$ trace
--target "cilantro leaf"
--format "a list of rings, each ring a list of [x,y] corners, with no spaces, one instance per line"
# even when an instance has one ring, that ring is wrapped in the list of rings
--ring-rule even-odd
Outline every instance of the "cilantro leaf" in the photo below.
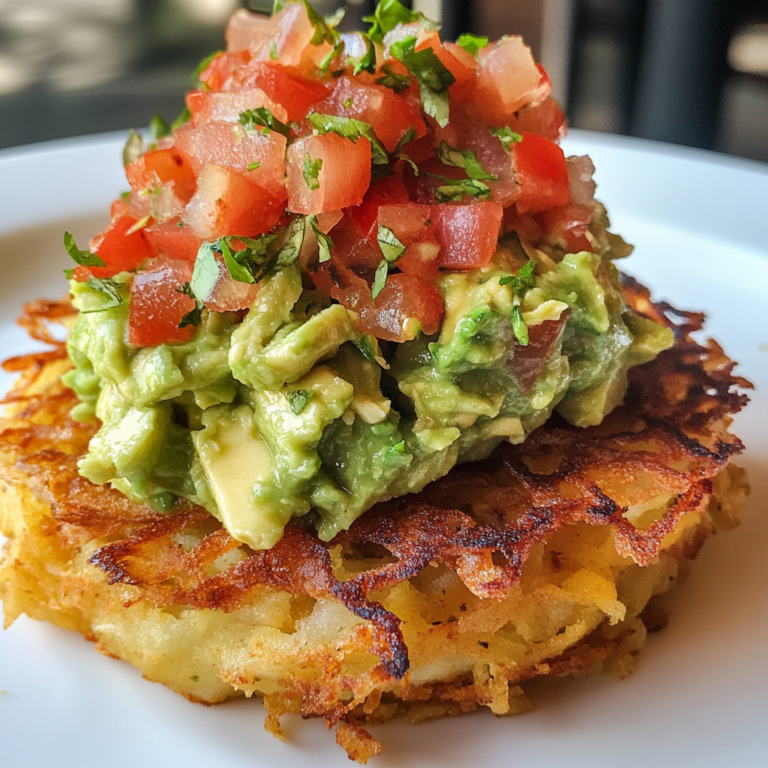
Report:
[[[374,301],[383,290],[386,285],[389,272],[389,265],[385,258],[379,264],[376,269],[371,291],[371,296]]]
[[[171,123],[170,127],[171,131],[173,131],[185,124],[191,119],[191,113],[188,107],[185,106],[175,120]]]
[[[187,295],[195,301],[196,306],[182,317],[178,327],[183,328],[189,326],[198,326],[202,320],[202,312],[204,305],[193,293],[189,282],[186,282],[177,288],[177,292]]]
[[[267,134],[272,130],[288,138],[290,135],[290,127],[278,120],[267,107],[258,107],[258,108],[246,110],[239,115],[239,122],[248,130],[258,130],[263,134]]]
[[[513,131],[507,126],[500,128],[489,128],[490,132],[500,140],[504,149],[508,152],[512,152],[512,145],[521,141],[522,141],[522,135]]]
[[[358,59],[351,62],[354,66],[353,74],[357,75],[364,71],[374,74],[376,71],[376,51],[374,43],[367,35],[362,35],[367,47],[366,53]]]
[[[438,150],[438,156],[443,164],[464,169],[470,179],[477,180],[497,180],[498,177],[490,174],[482,167],[478,160],[474,151],[464,151],[454,148],[449,145],[445,141],[441,141]]]
[[[386,34],[400,24],[405,24],[417,22],[425,29],[440,29],[439,24],[427,18],[422,14],[408,9],[396,0],[381,0],[378,5],[373,15],[366,17],[362,20],[373,24],[368,33],[371,39],[377,42],[382,42]]]
[[[314,389],[310,391],[303,389],[298,389],[292,391],[286,392],[285,396],[289,403],[294,414],[299,415],[303,412],[309,402],[314,395],[316,390]]]
[[[126,142],[124,146],[122,155],[123,165],[126,166],[135,161],[144,153],[144,143],[142,137],[135,129],[130,129]]]
[[[519,306],[513,306],[511,321],[513,332],[519,343],[523,346],[527,346],[529,342],[529,338],[528,329]]]
[[[346,138],[356,141],[362,137],[366,139],[371,143],[372,151],[372,160],[374,164],[381,165],[388,164],[389,160],[386,150],[376,135],[374,130],[370,124],[350,118],[316,113],[309,115],[308,119],[318,134],[325,134],[334,132]],[[305,174],[306,172],[306,159],[305,161]]]
[[[326,234],[322,232],[319,228],[316,215],[310,215],[308,220],[313,231],[317,238],[319,249],[319,262],[322,263],[329,261],[331,258],[330,248],[335,246],[333,240]]]
[[[219,267],[215,257],[214,244],[210,242],[203,242],[199,249],[195,262],[190,288],[193,296],[201,301],[210,296],[219,278]]]
[[[399,157],[402,150],[406,145],[417,138],[417,134],[415,128],[411,125],[398,142],[394,151],[394,155]],[[407,162],[413,162],[409,160],[409,158]],[[407,159],[404,157],[401,159]]]
[[[476,58],[480,50],[488,45],[489,41],[489,38],[485,36],[477,36],[470,34],[462,34],[457,40],[457,44]]]
[[[481,181],[475,180],[450,180],[452,183],[439,187],[435,191],[435,196],[438,202],[461,202],[463,196],[468,195],[473,196],[480,200],[491,200],[491,192],[489,187]]]
[[[413,36],[392,44],[390,49],[391,55],[405,65],[408,70],[418,81],[422,103],[425,112],[436,120],[443,129],[448,123],[450,110],[448,88],[455,82],[455,78],[443,64],[431,48],[426,48],[420,51],[414,51],[417,38]]]
[[[382,85],[393,90],[396,94],[405,90],[410,86],[411,80],[407,75],[402,75],[394,72],[390,64],[385,64],[382,68],[384,75],[380,77],[376,80],[376,84]]]
[[[511,275],[502,277],[499,281],[500,286],[512,285],[513,292],[519,296],[526,290],[532,288],[534,283],[534,270],[536,265],[535,261],[530,260],[519,270],[517,276]]]
[[[376,362],[377,350],[372,337],[365,333],[358,338],[353,340],[353,343],[361,353],[365,359],[371,362]]]
[[[311,190],[316,190],[320,187],[319,180],[319,175],[322,169],[323,163],[322,158],[318,158],[313,161],[308,152],[305,155],[303,167],[303,176],[307,187]]]
[[[287,230],[286,240],[278,252],[275,266],[280,267],[287,266],[293,263],[298,257],[301,251],[306,231],[306,217],[297,217],[289,226]]]
[[[121,305],[124,301],[120,291],[121,284],[110,278],[98,278],[94,277],[86,283],[90,288],[105,294],[108,298],[108,302],[97,309],[87,310],[80,310],[82,314],[87,314],[107,311]]]
[[[406,249],[405,245],[399,240],[390,228],[381,225],[378,227],[377,240],[380,248],[386,262],[393,263],[402,257]]]
[[[68,254],[77,265],[88,267],[92,266],[101,267],[106,266],[102,258],[96,254],[89,251],[82,251],[77,247],[73,237],[69,232],[65,232],[63,240],[65,248]]]
[[[254,276],[247,259],[247,250],[241,251],[232,251],[226,237],[217,241],[229,274],[235,281],[250,284],[255,282]]]
[[[260,167],[260,162],[258,161],[254,161],[248,165],[247,170],[250,172],[256,170]]]
[[[152,141],[156,142],[161,138],[168,137],[171,133],[171,128],[161,115],[156,115],[150,120],[149,127],[149,131]]]

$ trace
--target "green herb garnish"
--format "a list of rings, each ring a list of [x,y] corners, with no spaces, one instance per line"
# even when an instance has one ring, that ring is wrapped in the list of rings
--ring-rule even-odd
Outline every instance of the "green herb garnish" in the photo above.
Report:
[[[513,306],[511,321],[513,332],[519,343],[523,346],[527,346],[529,342],[529,335],[527,326],[522,316],[521,310],[519,306]]]
[[[485,36],[477,36],[470,34],[462,34],[457,40],[457,44],[476,58],[480,50],[488,45],[489,41],[489,38]]]
[[[84,251],[79,249],[76,244],[73,235],[65,231],[63,240],[65,249],[72,260],[80,266],[89,267],[93,266],[102,267],[106,266],[102,258],[96,254],[89,251]]]
[[[364,21],[372,24],[368,34],[371,39],[377,42],[382,42],[386,34],[400,24],[418,23],[424,28],[430,30],[439,29],[440,25],[418,12],[411,11],[396,0],[382,0],[378,5],[373,15],[364,17]]]
[[[387,165],[389,160],[385,149],[376,135],[374,130],[370,124],[350,118],[316,113],[309,115],[308,119],[318,134],[336,133],[346,138],[356,141],[361,137],[366,139],[370,142],[372,149],[372,163],[379,165]],[[305,180],[306,178],[306,160],[305,162]],[[310,189],[317,188],[310,185]]]
[[[507,152],[511,152],[514,144],[522,141],[522,135],[513,131],[507,126],[500,128],[489,128],[490,132],[500,140],[504,148]]]
[[[304,389],[298,389],[292,391],[286,392],[285,396],[289,403],[294,414],[299,415],[303,412],[309,402],[314,395],[316,390],[312,390],[308,391]]]
[[[311,190],[316,190],[320,187],[319,179],[319,175],[322,169],[323,163],[322,158],[318,158],[313,161],[308,152],[305,154],[303,168],[303,176],[307,187]]]
[[[382,85],[394,91],[395,93],[399,93],[407,89],[410,85],[411,81],[409,76],[399,74],[393,71],[390,64],[385,64],[382,68],[384,75],[375,80],[377,84]]]
[[[258,107],[258,108],[246,110],[239,115],[239,122],[248,130],[258,131],[263,134],[267,134],[272,130],[288,138],[290,135],[290,127],[277,119],[267,107]]]
[[[438,156],[441,162],[445,165],[461,168],[465,170],[469,178],[473,180],[497,180],[498,177],[490,174],[483,168],[477,159],[475,152],[469,150],[465,151],[454,148],[449,145],[445,141],[441,141],[438,150]]]
[[[480,180],[449,180],[450,183],[440,187],[435,190],[435,196],[438,202],[461,202],[464,195],[472,196],[480,200],[491,200],[491,194],[490,187],[481,181]]]

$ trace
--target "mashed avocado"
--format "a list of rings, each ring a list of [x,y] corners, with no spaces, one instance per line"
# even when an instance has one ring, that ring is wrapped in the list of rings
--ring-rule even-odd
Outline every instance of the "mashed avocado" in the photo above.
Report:
[[[80,420],[97,416],[103,423],[80,462],[81,473],[96,483],[110,483],[130,497],[165,510],[179,497],[206,507],[238,539],[259,550],[275,545],[289,520],[302,517],[328,541],[378,500],[417,491],[461,462],[484,458],[502,441],[519,443],[556,410],[575,425],[595,425],[623,399],[629,367],[650,359],[673,342],[670,332],[636,315],[626,306],[615,267],[608,257],[586,252],[537,261],[534,275],[522,288],[508,251],[501,247],[492,264],[481,270],[442,273],[437,283],[446,307],[441,332],[379,349],[375,341],[358,333],[352,312],[304,288],[296,262],[266,278],[244,320],[231,313],[207,313],[190,342],[137,349],[127,343],[129,274],[116,278],[126,302],[108,309],[105,294],[73,280],[71,289],[80,316],[68,342],[75,368],[65,380],[82,398],[73,415]],[[517,337],[524,331],[528,345]]]

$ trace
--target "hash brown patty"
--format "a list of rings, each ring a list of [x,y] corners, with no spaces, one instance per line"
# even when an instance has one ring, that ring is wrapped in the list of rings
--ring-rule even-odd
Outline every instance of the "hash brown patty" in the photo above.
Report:
[[[281,736],[280,717],[287,712],[324,717],[349,756],[363,763],[382,749],[362,725],[404,715],[413,720],[465,712],[484,705],[500,716],[528,709],[522,683],[537,676],[579,673],[602,667],[627,675],[648,631],[661,627],[665,619],[649,600],[672,586],[713,530],[733,525],[748,491],[743,471],[728,463],[744,446],[727,431],[732,415],[745,405],[748,382],[733,375],[733,364],[714,341],[701,346],[691,336],[703,325],[703,316],[651,303],[647,290],[627,279],[624,289],[633,308],[674,329],[677,344],[651,363],[632,369],[626,402],[597,427],[581,430],[554,417],[519,446],[502,445],[487,461],[462,465],[418,494],[379,504],[329,544],[295,524],[272,550],[257,552],[234,540],[208,512],[183,502],[166,515],[80,477],[76,465],[98,425],[75,422],[68,415],[77,398],[59,379],[70,366],[64,345],[50,333],[50,322],[72,323],[74,312],[69,302],[36,302],[27,306],[21,324],[51,349],[6,361],[4,369],[21,374],[0,424],[0,528],[8,538],[0,568],[0,590],[7,627],[21,614],[82,632],[103,653],[128,660],[150,680],[161,682],[194,701],[213,704],[235,696],[261,695],[267,710],[266,729]]]

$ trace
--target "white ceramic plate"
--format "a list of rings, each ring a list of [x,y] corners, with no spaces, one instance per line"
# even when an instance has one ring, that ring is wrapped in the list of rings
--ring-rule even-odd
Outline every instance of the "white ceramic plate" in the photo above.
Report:
[[[754,490],[741,527],[709,541],[689,578],[667,601],[673,610],[670,627],[650,639],[635,674],[623,682],[607,677],[543,681],[530,687],[536,710],[522,717],[498,720],[487,712],[415,726],[397,722],[371,729],[385,744],[376,766],[588,766],[768,766],[768,509],[768,244],[768,169],[763,166],[650,143],[574,132],[567,144],[568,153],[590,153],[598,167],[599,197],[607,202],[616,230],[638,246],[634,255],[621,266],[681,308],[705,308],[711,317],[708,329],[741,364],[739,371],[757,385],[751,406],[736,419],[735,429],[748,446],[740,461],[748,468]],[[161,686],[144,681],[129,664],[104,657],[78,635],[23,618],[0,635],[0,758],[5,767],[148,768],[181,764],[187,768],[285,766],[315,768],[350,765],[322,723],[287,718],[288,744],[281,743],[262,730],[264,713],[259,703],[242,701],[211,708],[194,705]],[[32,343],[13,325],[22,301],[65,292],[60,270],[68,265],[60,240],[66,227],[83,243],[105,223],[109,201],[125,187],[120,164],[121,137],[110,135],[0,153],[0,351],[6,356],[30,349]]]

